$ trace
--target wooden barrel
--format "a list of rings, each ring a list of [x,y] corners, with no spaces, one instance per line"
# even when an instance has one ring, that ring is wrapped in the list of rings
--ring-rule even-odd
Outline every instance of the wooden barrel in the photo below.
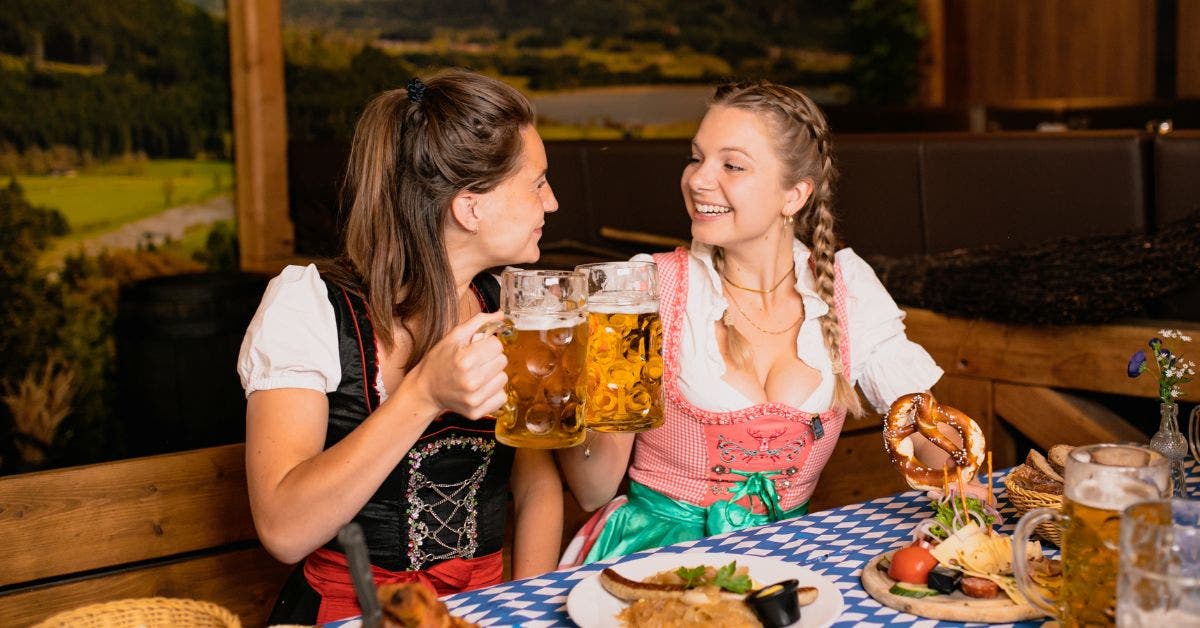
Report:
[[[116,324],[117,376],[117,407],[131,456],[183,450],[244,440],[245,401],[235,367],[241,340],[265,289],[266,277],[257,274],[227,272],[168,276],[144,280],[121,289]]]

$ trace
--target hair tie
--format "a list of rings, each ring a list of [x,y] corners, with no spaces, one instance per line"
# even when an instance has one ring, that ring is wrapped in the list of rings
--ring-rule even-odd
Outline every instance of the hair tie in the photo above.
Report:
[[[426,88],[426,85],[418,78],[412,78],[407,85],[407,90],[408,96],[411,102],[418,104],[422,102]]]

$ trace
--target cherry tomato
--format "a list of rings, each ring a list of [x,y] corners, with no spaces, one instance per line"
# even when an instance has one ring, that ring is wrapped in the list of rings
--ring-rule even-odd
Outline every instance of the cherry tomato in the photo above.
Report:
[[[898,550],[892,557],[888,572],[888,576],[895,580],[908,583],[926,585],[928,581],[928,574],[938,563],[937,559],[925,548],[918,545],[912,545]]]

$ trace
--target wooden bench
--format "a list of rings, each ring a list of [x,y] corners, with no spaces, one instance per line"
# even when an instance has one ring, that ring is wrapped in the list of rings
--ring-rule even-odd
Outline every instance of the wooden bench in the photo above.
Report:
[[[247,626],[263,626],[289,568],[273,559],[258,543],[249,510],[244,465],[244,445],[238,444],[0,478],[0,623],[7,626],[27,626],[56,613],[91,603],[137,597],[162,596],[208,600],[237,613]]]

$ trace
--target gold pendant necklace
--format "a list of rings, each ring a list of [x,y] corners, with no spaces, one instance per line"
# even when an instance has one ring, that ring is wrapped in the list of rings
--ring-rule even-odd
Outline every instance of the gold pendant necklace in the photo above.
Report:
[[[745,320],[756,329],[763,333],[771,335],[779,335],[787,332],[795,327],[803,319],[803,310],[794,322],[785,328],[775,331],[765,329],[757,325],[744,311],[740,306],[732,294],[728,294],[729,299]]]
[[[721,276],[723,280],[731,286],[739,289],[760,294],[770,294],[780,287],[788,277],[792,276],[794,272],[794,266],[771,288],[766,290],[742,286],[735,283],[723,274]]]

